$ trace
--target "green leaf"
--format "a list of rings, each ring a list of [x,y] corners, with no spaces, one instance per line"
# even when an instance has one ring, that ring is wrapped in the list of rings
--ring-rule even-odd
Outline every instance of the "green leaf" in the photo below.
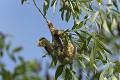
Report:
[[[74,27],[73,25],[72,30],[75,29],[80,29],[83,25],[83,21],[81,21],[78,25],[74,20]]]
[[[113,62],[115,63],[114,69],[115,71],[120,73],[120,62],[118,61]]]
[[[101,53],[99,52],[101,51],[97,51],[97,52],[99,56],[100,60],[103,60],[103,57]]]
[[[90,18],[91,15],[87,8],[86,8],[82,5],[80,4],[78,5],[82,11],[89,15]]]
[[[73,78],[73,80],[78,80],[75,75],[73,71],[71,70],[70,72]]]
[[[3,48],[5,43],[3,38],[0,38],[0,49],[2,49]]]
[[[75,22],[77,21],[74,21],[74,26],[73,24],[72,30],[76,29],[76,25],[77,26],[79,25]]]
[[[70,10],[69,12],[68,10],[66,13],[66,21],[68,22],[70,18],[71,14]]]
[[[94,0],[92,0],[76,0],[76,2],[90,2]]]
[[[110,10],[114,11],[115,15],[119,17],[120,17],[120,12],[119,11],[114,9],[110,9]]]
[[[81,35],[81,34],[76,31],[75,32],[79,37],[82,43],[83,41],[83,44],[86,40],[86,38]]]
[[[6,50],[9,51],[11,44],[11,42],[9,42],[6,46]]]
[[[53,5],[53,17],[55,14],[56,6],[58,1],[59,0],[53,0],[51,4],[52,7]]]
[[[79,28],[81,28],[83,26],[83,22],[82,20],[79,24]]]
[[[0,57],[3,56],[3,51],[0,51]]]
[[[95,39],[96,43],[101,46],[104,50],[111,54],[113,53],[105,47],[104,43],[103,43],[99,40]]]
[[[49,7],[50,1],[51,0],[44,0],[43,10],[45,16]]]
[[[90,58],[87,56],[83,54],[81,54],[81,57],[86,59],[86,60],[90,62]]]
[[[49,54],[44,54],[42,57],[42,58],[47,57],[45,56]]]
[[[96,34],[96,38],[97,37],[101,40],[106,40],[106,38],[102,35],[98,33],[94,33]]]
[[[106,72],[108,68],[105,68],[101,73],[99,79],[100,80],[106,80],[105,76],[104,75]]]
[[[62,20],[64,20],[64,11],[62,11],[61,16]]]
[[[113,4],[116,8],[118,11],[119,9],[118,8],[117,1],[116,0],[112,0]]]
[[[15,63],[16,61],[16,60],[15,56],[11,54],[10,57]]]
[[[52,0],[51,5],[51,7],[54,5],[56,0]]]
[[[92,25],[95,21],[99,14],[99,11],[97,11],[92,18],[90,25]]]
[[[93,66],[95,58],[94,59],[95,55],[95,50],[93,46],[90,56],[90,66],[93,70]]]
[[[57,80],[57,79],[62,73],[64,66],[65,65],[60,65],[57,69],[55,75],[55,80]]]
[[[108,68],[109,76],[112,76],[114,71],[113,67],[109,66],[111,67]]]
[[[53,58],[52,60],[49,67],[50,69],[52,67],[54,63]]]
[[[87,39],[86,43],[87,47],[89,43],[92,37],[93,36],[89,36]]]
[[[91,36],[87,31],[80,30],[80,32],[81,32],[86,35]]]
[[[70,77],[69,73],[70,75],[70,71],[67,67],[65,70],[65,79],[63,80],[68,80]]]
[[[76,27],[76,29],[80,29],[83,25],[83,21],[81,21]]]
[[[24,60],[20,55],[19,58],[20,62],[24,62]]]
[[[83,62],[80,60],[78,60],[79,63],[82,67],[84,70],[86,68],[84,62]]]
[[[99,13],[100,11],[100,17],[102,21],[103,24],[106,20],[106,15],[104,11],[100,10]]]
[[[100,44],[96,44],[97,48],[98,51],[103,53],[104,55],[105,51]]]
[[[25,0],[21,0],[21,4],[23,4]]]
[[[12,52],[15,53],[13,52],[18,52],[22,50],[22,47],[18,47],[14,48]]]
[[[98,3],[103,3],[102,0],[97,0]]]
[[[22,6],[24,2],[28,3],[26,2],[29,0],[21,0],[21,2]]]
[[[111,80],[117,80],[117,79],[114,75],[114,73],[111,77]]]

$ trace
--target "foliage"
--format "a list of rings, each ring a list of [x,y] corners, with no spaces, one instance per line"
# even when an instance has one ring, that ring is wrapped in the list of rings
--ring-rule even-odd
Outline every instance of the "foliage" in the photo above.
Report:
[[[6,39],[8,36],[3,34],[3,33],[0,32],[0,54],[1,52],[0,58],[2,61],[2,57],[3,59],[6,52],[7,54],[11,60],[11,61],[18,62],[18,60],[17,60],[18,58],[20,63],[15,67],[13,72],[10,72],[10,71],[6,69],[6,64],[4,62],[0,61],[0,80],[42,80],[39,76],[38,74],[41,69],[41,65],[36,61],[23,61],[25,60],[21,57],[20,56],[16,57],[15,58],[15,54],[21,51],[22,49],[22,47],[15,47],[12,51],[11,48],[11,42],[6,43]]]
[[[104,43],[107,42],[105,43],[110,43],[110,38],[113,37],[119,36],[120,29],[119,22],[120,14],[119,10],[120,0],[109,0],[108,3],[106,3],[101,0],[60,0],[60,7],[59,11],[61,12],[61,19],[66,21],[67,22],[69,21],[70,17],[73,17],[74,23],[74,24],[71,30],[68,30],[68,34],[69,32],[72,37],[71,38],[78,46],[78,47],[80,50],[77,55],[77,59],[80,64],[80,66],[78,66],[83,68],[81,74],[84,70],[85,71],[88,73],[92,71],[96,72],[92,74],[93,76],[87,75],[88,78],[93,80],[94,79],[105,80],[110,78],[113,80],[117,80],[118,77],[120,73],[119,72],[119,68],[118,66],[120,62],[118,61],[112,61],[109,57],[109,55],[113,56],[112,52],[114,51],[107,49]],[[77,79],[74,74],[75,74],[71,65],[73,65],[73,63],[69,65],[60,65],[57,69],[55,75],[55,79],[56,79],[64,72],[66,76],[63,78],[66,80],[73,80],[71,79],[77,80]],[[55,14],[55,10],[58,2],[58,0],[52,0],[50,4],[50,2],[50,0],[44,0],[44,4],[43,8],[44,12],[44,15],[46,15],[48,8],[49,10],[49,5],[51,5],[52,8],[53,6],[53,15]],[[107,66],[101,72],[101,74],[98,68],[101,64],[101,66]],[[118,34],[113,33],[117,30]],[[86,67],[90,64],[90,68]],[[96,77],[93,75],[98,75],[98,77]],[[82,21],[79,20],[82,18]],[[98,5],[94,5],[94,3],[96,4]],[[108,37],[106,36],[109,35]]]
[[[50,4],[50,0],[44,0],[43,11],[45,16],[51,4],[51,7],[53,7],[53,15],[54,17],[56,7],[58,2],[60,4],[60,8],[59,10],[61,14],[61,19],[66,21],[67,22],[69,21],[70,17],[72,17],[74,21],[74,24],[71,30],[67,30],[67,32],[73,37],[70,37],[76,44],[80,50],[76,56],[77,56],[75,60],[74,61],[79,63],[81,65],[77,67],[82,67],[82,71],[81,73],[85,71],[87,72],[87,78],[90,79],[97,79],[101,80],[110,78],[113,80],[117,80],[119,73],[119,69],[118,64],[119,66],[119,61],[115,61],[115,62],[110,59],[108,55],[113,55],[113,51],[106,48],[105,43],[111,43],[110,38],[114,37],[119,36],[120,30],[120,22],[119,18],[120,18],[119,6],[120,0],[109,0],[108,3],[103,2],[105,1],[99,0],[60,0],[60,2],[57,1],[59,0],[52,0]],[[73,62],[72,64],[62,65],[59,66],[56,71],[55,75],[55,79],[57,79],[63,72],[65,76],[64,77],[65,80],[76,80],[79,78],[76,78],[74,68],[72,67],[74,64]],[[100,72],[98,69],[99,66],[107,66]],[[92,71],[96,72],[92,74],[93,76],[91,77],[89,72],[93,72]],[[117,34],[115,34],[115,31],[117,31]],[[81,76],[79,79],[83,79]],[[87,66],[90,65],[90,68]],[[117,47],[120,45],[116,45]],[[115,48],[116,50],[118,49],[116,48]],[[95,3],[96,5],[93,4]],[[94,76],[99,76],[97,77]],[[99,75],[100,73],[100,77]]]
[[[92,80],[108,80],[106,79],[116,80],[119,78],[120,74],[120,70],[119,65],[120,67],[120,62],[117,60],[112,60],[111,57],[114,57],[114,51],[117,55],[118,56],[119,55],[120,45],[118,45],[117,40],[119,43],[120,29],[120,22],[119,17],[120,19],[120,14],[119,10],[120,0],[108,0],[108,3],[107,3],[102,0],[56,0],[44,0],[43,8],[44,18],[46,14],[49,8],[49,7],[53,7],[53,17],[55,14],[56,7],[59,2],[60,6],[59,11],[61,14],[61,19],[67,22],[68,22],[71,18],[74,22],[73,26],[71,30],[66,30],[65,32],[69,34],[69,38],[74,42],[79,50],[75,57],[74,58],[73,63],[68,64],[64,64],[66,65],[60,63],[56,65],[56,62],[55,65],[59,67],[56,70],[55,76],[55,80],[61,75],[63,75],[63,79],[66,80],[76,80],[80,79],[80,80],[84,79],[81,75],[81,74],[77,74],[81,76],[82,77],[76,77],[77,71],[74,71],[78,68],[81,69],[81,70],[82,75],[85,71],[86,75],[85,73],[87,79]],[[3,53],[2,50],[4,46],[4,39],[1,39],[0,42],[0,48],[1,54]],[[50,67],[54,65],[53,63],[57,61],[56,60],[53,56],[52,59]],[[11,51],[12,53],[21,50],[21,48],[18,48]],[[21,0],[22,4],[25,2],[27,2],[27,0]],[[99,69],[101,68],[98,67],[102,66],[105,68],[100,70]],[[110,44],[114,44],[108,48],[105,46],[109,46]],[[9,72],[3,71],[7,73],[4,74],[10,74]],[[9,49],[9,48],[10,43],[7,48],[5,49]],[[77,63],[77,67],[76,65],[75,63]],[[23,66],[25,65],[21,65],[19,66]],[[12,58],[13,60],[15,59],[13,58]]]

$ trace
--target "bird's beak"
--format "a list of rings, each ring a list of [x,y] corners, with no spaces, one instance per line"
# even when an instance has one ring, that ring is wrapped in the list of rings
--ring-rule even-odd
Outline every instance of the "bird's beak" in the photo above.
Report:
[[[38,44],[40,44],[38,41],[37,46],[41,46]]]

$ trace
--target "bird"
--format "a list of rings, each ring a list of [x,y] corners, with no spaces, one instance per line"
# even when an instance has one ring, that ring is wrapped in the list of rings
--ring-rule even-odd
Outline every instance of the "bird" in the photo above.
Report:
[[[37,44],[39,47],[44,47],[44,48],[50,56],[51,55],[52,55],[53,50],[53,46],[52,43],[49,43],[51,42],[44,37],[43,37],[41,38],[40,38]]]

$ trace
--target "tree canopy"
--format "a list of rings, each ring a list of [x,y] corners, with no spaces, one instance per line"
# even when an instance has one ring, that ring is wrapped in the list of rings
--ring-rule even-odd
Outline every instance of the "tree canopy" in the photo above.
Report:
[[[44,0],[43,9],[42,8],[43,11],[39,8],[37,3],[33,0],[33,3],[38,11],[46,22],[51,33],[50,33],[52,37],[52,42],[51,42],[44,37],[39,40],[38,41],[38,46],[43,47],[44,47],[47,52],[48,53],[42,56],[45,57],[47,55],[51,56],[52,60],[49,66],[49,68],[56,67],[56,70],[55,75],[53,80],[58,80],[59,77],[65,80],[108,80],[106,79],[116,80],[120,79],[120,67],[119,69],[120,64],[119,59],[113,59],[117,56],[119,56],[120,50],[120,10],[119,12],[120,4],[120,0],[110,0],[106,1],[100,0]],[[21,64],[17,66],[14,70],[14,74],[10,72],[4,68],[4,63],[0,63],[1,72],[0,74],[2,78],[0,79],[5,80],[9,80],[7,79],[16,80],[20,80],[18,79],[27,80],[39,80],[43,77],[38,76],[37,74],[39,73],[40,67],[38,62],[37,61],[33,61],[25,62],[23,58],[19,57]],[[52,22],[46,16],[47,12],[50,7],[53,7],[53,15],[50,16],[54,18],[55,13],[57,8],[61,14],[61,19],[67,23],[68,23],[71,18],[74,22],[71,29],[63,30],[56,29],[56,28]],[[5,44],[5,35],[1,33],[0,36],[0,50],[1,56],[2,58],[3,49],[5,49],[8,54],[13,61],[15,61],[14,53],[18,52],[23,48],[21,47],[17,47],[11,51],[9,50],[10,48],[11,43]],[[27,3],[29,6],[29,1],[27,0],[21,0],[21,4]],[[49,74],[47,72],[46,76],[46,80],[52,80],[52,79],[49,78]]]

